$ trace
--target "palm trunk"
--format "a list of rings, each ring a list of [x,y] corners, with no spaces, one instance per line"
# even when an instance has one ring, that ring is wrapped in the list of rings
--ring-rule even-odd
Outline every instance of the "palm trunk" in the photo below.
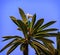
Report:
[[[28,55],[28,44],[25,44],[25,48],[23,52],[24,55]]]

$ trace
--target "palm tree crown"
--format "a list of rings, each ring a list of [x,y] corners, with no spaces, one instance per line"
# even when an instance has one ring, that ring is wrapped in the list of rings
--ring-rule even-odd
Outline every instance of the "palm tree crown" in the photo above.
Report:
[[[16,47],[20,46],[20,50],[22,50],[24,55],[28,55],[28,45],[29,45],[36,51],[36,55],[43,55],[41,54],[46,55],[53,55],[55,51],[55,49],[53,47],[52,43],[54,43],[52,40],[45,38],[48,37],[56,36],[57,34],[58,33],[52,31],[56,31],[59,29],[53,28],[47,28],[50,26],[56,22],[57,21],[51,21],[45,24],[43,24],[44,20],[43,18],[39,19],[36,23],[36,14],[35,14],[32,16],[30,16],[27,18],[24,12],[21,8],[19,8],[19,12],[22,18],[22,20],[19,20],[12,16],[10,16],[11,20],[19,27],[17,28],[18,30],[23,32],[24,38],[23,38],[20,36],[6,36],[2,37],[5,39],[2,41],[6,41],[12,39],[14,39],[10,42],[0,50],[0,52],[1,52],[7,48],[10,47],[10,48],[7,53],[7,55],[9,55],[12,51],[16,49]],[[28,21],[28,18],[32,18],[32,20],[30,21]],[[41,41],[42,41],[42,42],[41,43]]]

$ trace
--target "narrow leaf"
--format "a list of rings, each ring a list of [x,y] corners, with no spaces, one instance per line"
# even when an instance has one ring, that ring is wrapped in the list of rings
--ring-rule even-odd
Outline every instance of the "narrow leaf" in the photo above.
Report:
[[[37,55],[40,55],[40,51],[39,51],[37,46],[35,45],[34,44],[31,40],[30,43],[29,43],[32,48],[34,48],[34,50],[35,50]]]
[[[21,38],[23,37],[17,36],[5,36],[2,38]]]
[[[17,21],[19,24],[19,26],[23,32],[26,37],[27,35],[26,36],[27,33],[27,28],[25,24],[20,20],[17,20]]]
[[[51,36],[49,37],[57,37],[58,33],[47,33]]]
[[[21,16],[24,23],[26,24],[27,20],[26,16],[24,12],[21,8],[19,8],[19,12]]]
[[[34,34],[43,23],[44,21],[44,19],[41,19],[39,20],[38,20],[36,24],[35,23],[33,32]]]
[[[50,50],[44,46],[44,45],[40,43],[35,40],[32,42],[37,46],[43,51],[45,52],[43,53],[50,54],[51,54]]]
[[[17,39],[22,39],[22,37],[18,36],[4,36],[3,38],[5,39],[2,41],[11,40],[9,39],[14,39],[19,38]]]
[[[51,21],[41,26],[38,30],[41,30],[46,28],[50,26],[56,22],[57,21]]]
[[[49,49],[52,54],[53,55],[54,55],[55,51],[55,49],[52,44],[53,43],[45,43],[44,41],[45,46]]]
[[[36,20],[36,14],[34,14],[32,18],[32,20],[29,25],[29,31],[31,35],[33,31],[33,27]]]
[[[13,42],[17,39],[15,39],[9,43],[0,50],[0,52],[1,52],[12,45],[13,45]]]
[[[57,37],[58,34],[56,33],[46,33],[44,34],[37,34],[34,36],[46,37]]]
[[[8,50],[7,55],[11,53],[12,51],[16,49],[16,48],[19,44],[20,43],[16,43]]]
[[[45,19],[41,19],[39,20],[38,20],[34,27],[36,29],[43,24],[44,20]]]
[[[16,18],[12,16],[10,16],[11,19],[18,27],[19,25]]]
[[[34,25],[36,20],[36,14],[34,14],[32,18],[32,25]]]
[[[21,24],[18,23],[16,18],[12,16],[10,16],[11,20],[21,29],[19,26]]]
[[[55,28],[51,28],[49,29],[41,30],[40,32],[40,30],[36,32],[41,33],[51,32],[59,30]]]
[[[40,37],[38,37],[34,38],[43,42],[50,43],[55,43],[51,40],[46,38]]]
[[[48,33],[39,33],[35,34],[35,36],[45,37],[48,36],[46,37],[50,36]]]

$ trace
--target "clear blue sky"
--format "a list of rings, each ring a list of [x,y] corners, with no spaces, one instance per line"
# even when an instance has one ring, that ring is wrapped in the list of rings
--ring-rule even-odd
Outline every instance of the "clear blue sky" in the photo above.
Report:
[[[13,23],[9,17],[10,16],[14,16],[18,19],[22,19],[21,18],[19,14],[18,9],[19,7],[23,9],[25,12],[26,13],[34,14],[35,12],[37,15],[37,20],[41,18],[44,18],[45,20],[45,22],[43,23],[45,23],[52,20],[56,20],[57,22],[53,25],[51,27],[59,28],[60,30],[59,26],[60,22],[60,0],[0,0],[0,45],[0,49],[10,41],[6,42],[1,42],[3,40],[2,37],[2,36],[11,35],[22,35],[23,37],[23,34],[15,29],[18,27]],[[9,55],[23,55],[21,51],[20,52],[19,47]],[[31,49],[31,47],[28,48],[30,49],[29,52],[30,50],[29,55],[34,55],[34,51],[35,50]],[[1,53],[0,54],[1,55],[6,55],[6,53],[8,49],[7,49]],[[56,38],[51,38],[52,40],[57,41],[54,39]],[[56,47],[56,43],[55,41],[55,45],[54,43],[55,49]]]

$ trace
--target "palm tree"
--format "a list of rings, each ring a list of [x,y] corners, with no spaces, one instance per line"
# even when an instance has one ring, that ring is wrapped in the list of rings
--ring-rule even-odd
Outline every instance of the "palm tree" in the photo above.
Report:
[[[18,30],[23,32],[24,38],[21,37],[21,36],[5,36],[3,37],[4,39],[3,41],[7,41],[7,40],[13,39],[11,42],[8,43],[6,46],[3,47],[0,51],[1,52],[7,48],[10,47],[10,49],[7,51],[7,55],[9,55],[12,51],[15,50],[17,47],[20,46],[20,50],[23,51],[23,53],[24,55],[28,55],[28,53],[29,51],[28,51],[28,45],[30,45],[35,51],[36,52],[36,55],[42,55],[43,53],[44,55],[53,55],[49,48],[48,48],[49,44],[55,43],[51,40],[46,38],[46,37],[50,37],[50,36],[56,36],[57,34],[56,32],[53,32],[53,31],[57,31],[57,29],[56,28],[47,28],[56,22],[56,21],[51,21],[45,24],[43,24],[44,21],[44,19],[42,18],[38,20],[36,23],[36,14],[33,15],[33,16],[31,17],[32,19],[31,21],[28,21],[28,18],[26,16],[24,12],[21,8],[19,8],[19,12],[22,18],[22,20],[19,20],[12,16],[10,16],[11,20],[19,27],[17,28]],[[48,44],[46,45],[46,44]],[[30,16],[29,16],[30,17]],[[48,46],[47,45],[48,45]],[[47,47],[46,47],[47,46]]]

